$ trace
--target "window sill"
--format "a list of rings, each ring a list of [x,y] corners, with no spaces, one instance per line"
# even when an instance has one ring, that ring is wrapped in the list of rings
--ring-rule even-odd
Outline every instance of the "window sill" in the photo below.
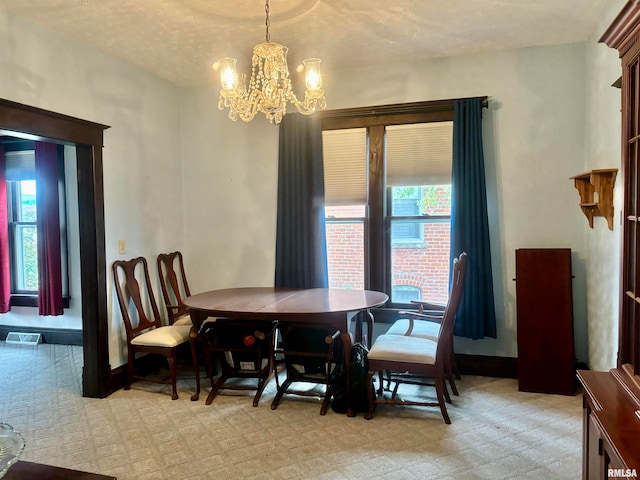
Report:
[[[10,304],[11,306],[32,307],[38,307],[38,299],[37,295],[19,294],[12,294]],[[63,297],[63,308],[69,308],[70,301],[70,297]]]
[[[417,239],[413,240],[406,240],[402,241],[396,240],[392,240],[391,248],[404,249],[426,249],[427,245],[424,241]]]

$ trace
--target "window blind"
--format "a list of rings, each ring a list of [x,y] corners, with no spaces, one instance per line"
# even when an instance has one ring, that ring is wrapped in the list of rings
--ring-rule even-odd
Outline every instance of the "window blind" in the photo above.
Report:
[[[8,181],[30,180],[35,179],[35,156],[33,150],[24,150],[26,151],[5,152],[6,165],[5,172],[7,182]]]
[[[367,128],[356,128],[354,129],[332,130],[323,130],[323,149],[325,196],[325,204],[330,206],[337,205],[346,205],[365,204],[367,197]]]
[[[451,174],[453,131],[453,121],[398,125],[390,125],[386,127],[386,182],[388,186],[444,185],[451,183]],[[355,128],[323,131],[323,146],[325,193],[325,205],[340,205],[366,204],[367,199],[367,128]]]
[[[387,180],[387,186],[445,185],[451,183],[451,175],[453,132],[453,121],[425,123],[388,126],[386,128]]]

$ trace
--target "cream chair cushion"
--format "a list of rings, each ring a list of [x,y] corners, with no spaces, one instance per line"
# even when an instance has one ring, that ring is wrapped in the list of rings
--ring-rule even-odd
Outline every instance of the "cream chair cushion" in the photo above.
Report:
[[[190,314],[186,314],[177,318],[173,324],[173,326],[187,326],[191,327],[192,325]],[[204,320],[203,325],[205,325],[208,323],[213,323],[218,319],[216,318],[211,317]]]
[[[423,320],[414,320],[414,326],[410,336],[428,339],[430,340],[437,341],[439,337],[440,327],[440,323]],[[391,335],[405,335],[406,332],[409,326],[409,319],[399,319],[390,327],[386,334]]]
[[[190,327],[192,324],[191,319],[189,314],[186,314],[179,317],[174,321],[173,325],[176,326],[184,326],[186,325]]]
[[[130,343],[134,345],[139,345],[165,347],[174,347],[189,340],[190,326],[188,325],[170,326],[164,326],[150,330],[135,337]]]
[[[437,342],[430,340],[417,337],[400,335],[385,335],[378,336],[368,354],[368,359],[381,360],[388,360],[402,362],[425,364],[435,364],[435,359]]]

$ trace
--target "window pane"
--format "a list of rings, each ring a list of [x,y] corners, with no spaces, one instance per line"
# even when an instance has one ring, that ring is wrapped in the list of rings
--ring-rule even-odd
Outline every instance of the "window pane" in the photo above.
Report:
[[[23,224],[17,224],[15,230],[16,269],[16,286],[19,291],[38,291],[38,286],[37,246],[37,230],[35,225]]]
[[[415,186],[391,187],[392,196],[391,213],[392,216],[411,216],[420,215],[443,216],[450,216],[451,212],[451,184],[446,185],[429,185]]]
[[[36,184],[35,180],[23,180],[16,182],[17,187],[17,212],[18,216],[17,221],[24,222],[36,222]]]
[[[391,303],[407,303],[405,293],[398,290],[396,286],[409,287],[414,287],[420,291],[420,299],[445,304],[448,296],[450,219],[438,220],[421,220],[401,221],[393,219],[391,223],[392,236],[396,229],[396,224],[412,223],[419,230],[422,241],[410,243],[406,239],[392,237],[391,246],[392,292]]]
[[[403,285],[394,285],[392,288],[392,298],[395,303],[409,303],[413,300],[421,300],[421,289],[413,286]]]
[[[391,213],[393,217],[402,216],[414,216],[421,215],[420,207],[421,187],[392,187],[392,196]],[[420,225],[416,222],[408,221],[397,221],[392,222],[391,233],[392,242],[421,242],[422,240]]]
[[[338,288],[358,290],[364,290],[364,219],[365,205],[353,205],[351,206],[337,206],[325,208],[326,220],[326,231],[328,264],[329,288]]]

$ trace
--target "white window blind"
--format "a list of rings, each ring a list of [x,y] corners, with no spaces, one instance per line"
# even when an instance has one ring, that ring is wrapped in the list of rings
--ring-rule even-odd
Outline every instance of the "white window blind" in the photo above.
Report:
[[[387,173],[387,185],[392,186],[441,185],[451,184],[451,175],[453,132],[453,121],[442,122],[386,126]]]
[[[331,130],[323,131],[323,149],[325,196],[325,204],[329,206],[365,204],[367,197],[367,132],[365,128],[357,128],[355,129]]]

